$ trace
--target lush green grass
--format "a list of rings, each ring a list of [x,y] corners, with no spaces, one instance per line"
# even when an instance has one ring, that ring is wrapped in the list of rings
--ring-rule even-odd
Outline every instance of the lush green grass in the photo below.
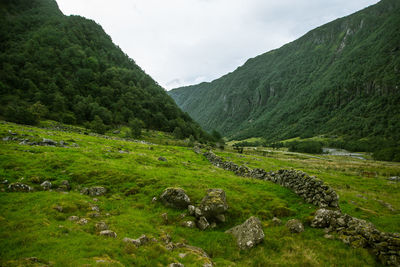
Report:
[[[113,140],[83,134],[2,123],[0,127],[0,137],[8,136],[10,131],[21,135],[30,135],[37,139],[45,137],[58,141],[63,140],[71,144],[76,143],[80,147],[46,147],[21,145],[13,141],[0,141],[0,177],[11,182],[21,181],[39,189],[38,181],[51,180],[55,185],[65,179],[70,181],[73,190],[67,194],[56,192],[12,193],[0,192],[0,265],[17,265],[19,260],[29,257],[35,257],[52,263],[56,266],[80,266],[84,264],[95,266],[98,259],[107,259],[111,266],[127,265],[142,266],[165,266],[170,263],[179,261],[188,266],[199,266],[202,260],[190,255],[181,260],[178,255],[183,249],[169,251],[159,242],[136,248],[121,242],[124,237],[136,238],[143,234],[159,239],[165,233],[170,234],[174,242],[184,242],[204,249],[218,266],[375,266],[376,262],[373,256],[363,249],[353,249],[336,240],[325,240],[323,230],[310,228],[307,224],[302,234],[292,234],[283,226],[272,226],[271,219],[274,208],[283,206],[293,210],[293,215],[282,218],[283,222],[295,217],[307,223],[310,215],[318,208],[305,203],[291,191],[269,182],[241,178],[213,166],[201,155],[197,155],[188,147],[165,145],[150,145],[121,140]],[[360,186],[366,178],[357,178],[345,163],[333,158],[325,161],[331,163],[331,169],[323,169],[326,164],[313,159],[276,154],[265,157],[251,155],[241,158],[229,151],[222,154],[239,162],[244,161],[249,165],[272,169],[293,167],[304,169],[302,166],[312,163],[306,170],[311,174],[324,173],[322,178],[337,189],[342,198],[341,205],[346,212],[370,218],[384,230],[399,230],[399,214],[390,214],[372,201],[352,198],[350,193],[360,191]],[[184,211],[171,209],[151,200],[169,186],[183,187],[194,203],[199,203],[208,188],[220,188],[225,189],[229,206],[226,223],[220,225],[215,229],[203,231],[181,227],[180,222],[191,217],[179,218]],[[256,215],[262,220],[266,237],[264,242],[250,251],[240,252],[231,236],[224,233],[227,229],[244,221],[251,215]],[[385,180],[381,176],[376,183],[372,177],[364,187],[366,197],[375,196],[391,203],[395,208],[399,208],[395,185],[384,187]],[[96,185],[105,186],[109,192],[95,202],[91,197],[79,194],[79,188]],[[98,236],[93,226],[100,220],[105,221],[119,236],[115,239]],[[388,166],[374,161],[370,167],[380,171],[398,171],[399,165]],[[82,226],[68,220],[71,215],[88,218],[90,223]],[[357,210],[350,205],[342,202],[354,199],[366,205]],[[93,204],[100,208],[101,218],[89,218]],[[163,222],[161,214],[167,212],[169,219],[168,225]],[[126,196],[125,191],[136,188],[137,194]],[[58,205],[63,207],[62,213],[53,208]],[[158,161],[159,156],[167,158],[167,162]],[[368,213],[366,209],[377,213],[376,217]],[[347,183],[351,189],[344,189]],[[122,150],[130,153],[118,153]]]

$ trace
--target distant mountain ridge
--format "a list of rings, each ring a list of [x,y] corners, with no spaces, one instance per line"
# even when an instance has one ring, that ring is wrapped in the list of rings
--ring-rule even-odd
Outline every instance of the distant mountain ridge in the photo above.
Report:
[[[269,140],[281,140],[299,136],[309,137],[321,134],[345,135],[355,139],[370,137],[379,137],[392,140],[400,140],[400,27],[400,0],[383,0],[378,3],[354,14],[334,21],[310,31],[302,37],[280,48],[250,59],[235,71],[209,83],[205,83],[175,89],[168,92],[180,107],[196,120],[206,130],[216,129],[226,136],[233,139],[242,139],[252,137],[263,137]]]
[[[0,4],[0,118],[21,123],[34,123],[39,118],[52,119],[70,124],[103,125],[111,127],[130,124],[140,127],[171,132],[177,129],[181,137],[194,136],[197,140],[207,135],[188,115],[180,110],[174,102],[159,85],[114,44],[109,36],[104,31],[101,26],[92,21],[79,16],[64,16],[54,0],[3,0]]]

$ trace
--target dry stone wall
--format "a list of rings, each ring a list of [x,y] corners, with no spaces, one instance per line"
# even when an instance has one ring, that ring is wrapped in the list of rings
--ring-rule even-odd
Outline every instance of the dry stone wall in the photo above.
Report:
[[[251,169],[246,166],[241,166],[229,161],[225,161],[220,157],[216,155],[211,151],[204,153],[204,156],[214,165],[229,171],[233,171],[238,176],[246,177],[268,181],[270,181],[290,189],[305,200],[307,203],[311,203],[322,208],[328,207],[335,208],[339,208],[338,201],[339,197],[333,189],[326,185],[320,180],[301,171],[293,170],[280,170],[276,172],[266,172],[265,170],[257,168],[255,169]]]
[[[338,202],[339,197],[333,189],[326,185],[320,180],[301,171],[291,170],[280,170],[276,172],[267,172],[260,168],[252,169],[245,166],[241,166],[229,161],[225,162],[222,158],[210,151],[203,154],[213,165],[229,171],[233,171],[236,175],[273,182],[290,189],[306,201],[320,207],[312,221],[311,226],[317,228],[325,228],[327,232],[335,232],[343,242],[354,247],[370,248],[384,265],[400,267],[400,234],[396,233],[387,233],[379,231],[372,223],[341,213]]]

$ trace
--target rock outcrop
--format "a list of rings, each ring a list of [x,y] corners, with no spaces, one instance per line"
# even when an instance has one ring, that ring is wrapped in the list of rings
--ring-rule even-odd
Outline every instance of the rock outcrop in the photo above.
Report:
[[[322,208],[328,207],[339,208],[338,201],[339,198],[335,191],[325,184],[320,180],[308,175],[302,171],[290,170],[280,170],[276,172],[266,172],[265,170],[257,168],[255,169],[251,169],[245,166],[241,166],[229,161],[227,162],[220,157],[216,155],[211,151],[204,153],[204,156],[214,165],[229,171],[233,171],[238,176],[246,177],[268,181],[270,181],[290,189],[305,200],[307,203],[311,203]]]
[[[190,203],[190,198],[189,198],[184,190],[180,188],[166,188],[162,194],[161,193],[160,199],[164,205],[175,208],[180,209],[186,209]]]
[[[383,264],[393,266],[400,266],[400,234],[396,233],[389,233],[381,232],[371,223],[340,212],[326,209],[319,209],[316,213],[314,218],[311,223],[311,226],[317,228],[325,228],[329,232],[336,232],[339,239],[353,247],[359,247],[371,249]]]
[[[225,232],[231,234],[236,238],[238,246],[242,250],[248,249],[253,247],[264,240],[265,235],[263,231],[261,221],[256,217],[252,216],[242,224],[234,227]]]

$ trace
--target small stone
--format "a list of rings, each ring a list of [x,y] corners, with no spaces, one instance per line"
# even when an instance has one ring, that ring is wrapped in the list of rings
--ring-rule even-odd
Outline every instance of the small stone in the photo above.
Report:
[[[191,205],[188,205],[188,212],[190,216],[193,216],[195,213],[195,206]]]
[[[160,161],[162,161],[166,162],[167,160],[165,157],[161,156],[157,159]]]
[[[203,216],[204,217],[200,217],[197,223],[197,225],[200,230],[204,230],[208,228],[210,225],[206,218]]]
[[[63,212],[63,207],[59,205],[57,205],[52,208],[56,210],[59,212]]]
[[[144,245],[148,243],[149,242],[149,238],[144,234],[142,235],[137,239],[139,240],[141,245]]]
[[[88,223],[88,220],[84,218],[81,218],[77,223],[81,225],[84,225]]]
[[[162,212],[161,217],[163,221],[163,224],[168,224],[169,222],[168,214],[167,213],[163,213]]]
[[[196,225],[197,224],[193,221],[183,221],[181,225],[188,228],[194,228]]]
[[[97,198],[93,198],[94,203],[95,202],[98,202],[98,199]]]
[[[100,210],[98,206],[92,206],[91,209],[93,211],[99,212]]]
[[[282,222],[279,218],[275,217],[272,219],[272,224],[275,226],[279,226],[283,223]]]
[[[324,238],[329,239],[334,239],[333,235],[327,234],[326,235],[325,233]]]
[[[96,223],[95,227],[97,231],[101,231],[108,230],[108,226],[105,222],[101,221],[101,222]]]
[[[43,184],[42,182],[40,186],[44,189],[42,190],[47,190],[51,189],[52,185],[53,184],[49,181],[44,181]]]
[[[179,253],[178,257],[179,256],[181,258],[187,257],[185,256],[188,254],[184,253]]]
[[[157,201],[157,197],[153,197],[152,199],[152,203],[155,203]]]
[[[115,238],[117,237],[117,234],[114,232],[110,230],[103,230],[105,231],[101,231],[100,234],[101,236],[105,236]]]
[[[134,244],[137,248],[138,247],[141,245],[139,240],[126,237],[123,239],[123,242],[128,243]]]
[[[298,220],[296,219],[292,219],[287,222],[286,225],[292,234],[293,233],[300,233],[304,231],[304,227],[302,223]]]
[[[71,216],[67,219],[70,221],[78,221],[79,219],[79,217],[77,216]]]
[[[183,267],[185,266],[181,263],[172,263],[167,266],[169,267]]]

